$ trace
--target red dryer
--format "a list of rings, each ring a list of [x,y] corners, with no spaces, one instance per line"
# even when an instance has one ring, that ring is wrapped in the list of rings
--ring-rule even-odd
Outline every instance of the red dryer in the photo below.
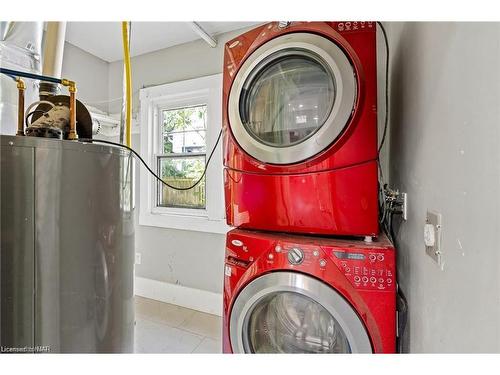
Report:
[[[223,352],[231,353],[394,353],[396,333],[396,287],[395,252],[393,246],[383,234],[371,244],[360,241],[280,234],[236,229],[228,232],[226,246],[224,290],[223,329]]]
[[[228,42],[225,47],[223,75],[223,113],[226,217],[229,225],[241,228],[299,233],[373,236],[378,234],[377,125],[376,22],[303,22],[281,23],[273,22],[254,29]]]

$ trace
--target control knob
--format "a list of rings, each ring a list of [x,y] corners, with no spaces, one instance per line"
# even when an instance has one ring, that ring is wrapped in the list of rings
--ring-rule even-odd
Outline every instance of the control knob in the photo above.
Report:
[[[304,259],[304,255],[303,251],[299,248],[298,247],[294,247],[289,250],[287,256],[289,263],[293,265],[298,265],[302,263]]]

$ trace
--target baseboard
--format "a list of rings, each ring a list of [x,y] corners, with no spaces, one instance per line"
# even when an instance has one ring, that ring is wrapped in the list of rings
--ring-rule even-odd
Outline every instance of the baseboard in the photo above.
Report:
[[[183,286],[140,277],[135,277],[135,284],[134,291],[136,295],[155,300],[188,308],[215,315],[222,316],[222,294],[212,292]]]

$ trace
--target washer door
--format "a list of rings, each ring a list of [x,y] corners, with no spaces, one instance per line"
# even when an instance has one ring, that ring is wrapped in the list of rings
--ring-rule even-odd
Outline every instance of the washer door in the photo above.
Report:
[[[309,276],[290,272],[275,272],[257,278],[242,290],[233,304],[230,320],[230,335],[233,352],[238,353],[371,353],[372,349],[369,337],[360,318],[342,296],[329,286]]]
[[[228,115],[232,131],[239,145],[250,155],[263,162],[277,164],[293,164],[307,159],[322,151],[338,138],[348,123],[354,107],[357,91],[357,86],[353,67],[345,54],[337,45],[327,38],[312,33],[291,33],[271,40],[252,53],[239,70],[232,85],[229,98]]]

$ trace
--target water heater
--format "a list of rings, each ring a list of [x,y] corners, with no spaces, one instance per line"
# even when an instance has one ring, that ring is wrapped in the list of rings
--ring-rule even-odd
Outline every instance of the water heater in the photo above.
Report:
[[[0,236],[1,259],[1,319],[0,342],[3,351],[16,351],[66,353],[82,353],[132,352],[134,339],[134,297],[133,292],[134,236],[132,176],[132,159],[129,153],[113,147],[36,137],[0,135],[0,148],[1,232]]]

